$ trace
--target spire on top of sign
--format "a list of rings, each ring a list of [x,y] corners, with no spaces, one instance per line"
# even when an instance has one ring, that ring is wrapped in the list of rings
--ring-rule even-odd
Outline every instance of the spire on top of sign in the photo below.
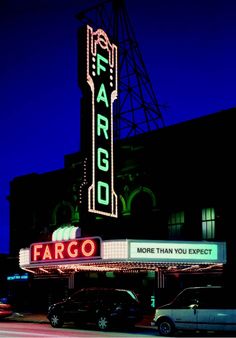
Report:
[[[118,46],[118,100],[115,101],[114,110],[114,139],[120,139],[130,137],[163,127],[164,123],[161,111],[139,48],[133,31],[125,4],[125,0],[106,0],[98,3],[94,6],[82,11],[76,16],[81,24],[91,25],[95,31],[100,28],[106,32],[110,40]]]

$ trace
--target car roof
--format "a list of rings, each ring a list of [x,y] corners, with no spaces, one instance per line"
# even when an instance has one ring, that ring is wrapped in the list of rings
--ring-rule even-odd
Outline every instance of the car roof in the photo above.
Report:
[[[134,292],[133,290],[120,288],[116,288],[102,287],[88,287],[80,289],[77,291],[84,291],[82,290],[88,291],[92,290],[93,292],[93,290],[98,291],[117,291],[130,292],[130,291]]]
[[[190,290],[195,289],[203,289],[218,288],[224,288],[221,286],[211,285],[207,285],[205,286],[194,286],[185,288],[184,290],[188,289],[192,289]]]

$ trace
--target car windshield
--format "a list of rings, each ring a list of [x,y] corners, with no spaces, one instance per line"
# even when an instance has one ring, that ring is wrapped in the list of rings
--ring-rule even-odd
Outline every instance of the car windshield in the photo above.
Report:
[[[122,296],[120,297],[126,298],[126,299],[131,297],[133,300],[138,301],[137,295],[133,292],[129,290],[118,290],[121,294]]]

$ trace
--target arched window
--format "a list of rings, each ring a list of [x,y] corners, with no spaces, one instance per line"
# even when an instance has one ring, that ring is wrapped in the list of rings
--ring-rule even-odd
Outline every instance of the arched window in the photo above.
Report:
[[[53,224],[57,225],[57,226],[70,223],[72,222],[72,217],[74,214],[74,209],[72,205],[68,202],[65,201],[61,202],[55,207],[52,217],[53,219]]]
[[[156,209],[156,200],[155,196],[151,190],[149,188],[145,187],[138,187],[140,188],[134,190],[129,196],[127,206],[130,211],[131,215],[139,222],[139,221],[144,222],[142,221],[146,220],[151,217],[152,213],[153,210]]]
[[[144,201],[147,205],[146,206],[149,210],[150,212],[155,210],[156,208],[156,198],[152,190],[146,187],[139,187],[131,192],[128,196],[129,197],[125,197],[122,195],[119,196],[121,211],[122,215],[130,215],[136,213],[135,209],[138,208],[139,212],[142,209],[144,205]]]
[[[134,218],[138,220],[142,220],[146,219],[150,217],[152,213],[152,200],[150,195],[143,191],[141,191],[137,194],[136,194],[132,200],[131,209],[131,214]]]

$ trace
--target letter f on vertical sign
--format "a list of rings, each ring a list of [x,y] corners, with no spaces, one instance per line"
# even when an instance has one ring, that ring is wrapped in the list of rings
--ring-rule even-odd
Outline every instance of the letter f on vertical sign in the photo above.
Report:
[[[117,85],[118,81],[117,77],[117,46],[110,43],[106,33],[100,29],[94,32],[90,26],[87,26],[87,82],[92,93],[92,104],[91,102],[92,112],[91,117],[92,133],[91,137],[92,141],[92,154],[87,154],[90,156],[92,165],[91,179],[89,180],[91,184],[88,189],[88,211],[99,214],[114,217],[118,217],[118,209],[117,196],[114,190],[114,186],[113,131],[113,104],[117,96]]]

